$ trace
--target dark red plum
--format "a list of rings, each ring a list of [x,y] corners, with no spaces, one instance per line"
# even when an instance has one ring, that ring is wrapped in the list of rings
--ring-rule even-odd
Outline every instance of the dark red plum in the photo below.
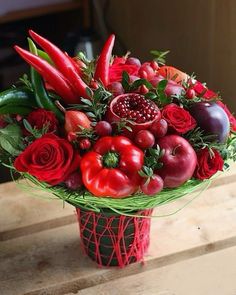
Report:
[[[217,137],[212,139],[215,140],[219,141],[218,142],[222,143],[226,141],[229,135],[230,129],[230,123],[227,115],[223,109],[220,106],[213,102],[200,102],[192,105],[191,109],[190,107],[190,112],[197,122],[198,126],[206,133],[204,134],[211,134],[216,136]]]

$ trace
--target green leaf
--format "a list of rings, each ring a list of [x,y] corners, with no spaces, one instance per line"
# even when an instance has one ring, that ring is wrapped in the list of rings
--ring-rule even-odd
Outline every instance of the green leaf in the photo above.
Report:
[[[122,76],[122,80],[121,82],[123,87],[125,91],[125,92],[129,92],[130,90],[129,76],[127,72],[125,71],[123,71]]]
[[[86,94],[87,92],[88,96],[92,98],[93,96],[93,92],[88,86],[86,89]]]
[[[163,106],[164,106],[170,103],[171,103],[172,99],[171,98],[166,96],[165,91],[166,85],[167,87],[168,80],[163,80],[159,82],[157,87],[156,89],[159,101],[160,101],[162,107]]]
[[[169,50],[165,51],[151,50],[150,53],[154,56],[154,60],[161,64],[165,64],[166,62],[166,57],[169,52],[170,52]]]
[[[18,125],[14,124],[10,124],[5,127],[6,128],[0,129],[0,145],[2,149],[3,149],[11,155],[14,156],[18,155],[21,151],[23,145],[22,140],[22,134],[21,129]]]
[[[136,90],[137,88],[143,85],[145,85],[148,89],[152,89],[153,88],[152,84],[145,79],[139,79],[135,81],[134,81],[130,87],[130,91]]]
[[[82,98],[81,101],[85,104],[89,106],[92,106],[93,104],[91,100]]]

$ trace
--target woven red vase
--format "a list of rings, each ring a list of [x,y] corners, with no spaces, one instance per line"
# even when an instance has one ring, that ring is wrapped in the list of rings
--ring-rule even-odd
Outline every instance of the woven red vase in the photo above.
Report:
[[[144,216],[151,216],[153,209],[144,210],[137,212],[138,217],[131,217],[112,213],[111,211],[107,212],[98,213],[77,208],[76,208],[79,224],[81,241],[84,252],[93,260],[96,261],[99,266],[114,266],[123,267],[130,264],[130,263],[142,261],[145,253],[147,250],[149,245],[150,225],[151,219]],[[141,215],[145,217],[140,217]]]

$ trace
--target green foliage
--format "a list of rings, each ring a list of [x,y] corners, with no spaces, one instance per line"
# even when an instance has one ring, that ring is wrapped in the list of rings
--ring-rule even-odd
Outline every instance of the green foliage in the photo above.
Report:
[[[136,90],[141,86],[143,85],[147,87],[148,89],[152,89],[153,88],[151,83],[150,83],[145,79],[138,79],[132,83],[130,83],[130,79],[128,74],[125,70],[122,74],[122,79],[121,84],[122,82],[122,86],[124,89],[126,94],[127,93],[132,92]]]
[[[25,119],[23,119],[23,124],[25,128],[33,137],[33,138],[37,138],[36,139],[41,137],[48,132],[49,126],[48,124],[45,124],[42,129],[36,129],[35,127],[33,128],[29,122]]]
[[[19,83],[25,85],[29,90],[33,91],[33,88],[31,83],[29,79],[27,74],[23,74],[23,76],[19,79]]]
[[[165,89],[168,83],[168,80],[161,80],[158,84],[156,88],[157,89],[152,89],[152,91],[150,91],[144,96],[147,98],[154,101],[159,107],[162,107],[166,105],[171,103],[172,101],[172,97],[168,97],[165,93]]]
[[[112,94],[104,89],[101,85],[100,87],[93,92],[92,93],[91,89],[87,88],[87,92],[89,95],[91,99],[87,99],[81,98],[81,104],[74,104],[69,107],[69,109],[75,109],[83,111],[89,116],[92,121],[101,121],[105,113],[109,102],[112,96]]]
[[[170,52],[169,50],[165,51],[151,50],[150,53],[154,56],[154,60],[158,62],[160,64],[164,65],[166,62],[166,57],[169,52]]]
[[[125,129],[129,131],[130,132],[132,132],[132,127],[129,125],[134,125],[135,123],[134,121],[126,119],[127,118],[120,118],[122,119],[118,122],[116,122],[112,123],[116,125],[116,130],[117,128],[116,132],[117,134],[121,134],[124,130]]]
[[[0,146],[1,150],[9,154],[9,156],[15,157],[16,156],[20,153],[21,153],[24,148],[23,142],[22,139],[22,134],[21,129],[18,125],[14,124],[9,124],[4,128],[0,129]]]

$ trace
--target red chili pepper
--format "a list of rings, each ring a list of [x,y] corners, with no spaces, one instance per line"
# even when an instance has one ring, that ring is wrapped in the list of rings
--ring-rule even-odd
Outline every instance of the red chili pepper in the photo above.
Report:
[[[46,51],[60,72],[70,81],[72,86],[76,93],[79,97],[81,96],[85,98],[89,98],[88,93],[87,95],[86,88],[88,87],[84,81],[81,78],[77,71],[77,67],[75,65],[74,61],[72,61],[70,57],[69,57],[56,46],[52,43],[38,34],[31,30],[29,30],[29,33],[33,40]]]
[[[59,94],[66,103],[71,103],[71,104],[80,102],[78,97],[73,91],[70,85],[70,84],[64,76],[55,68],[46,61],[43,59],[33,54],[28,51],[23,49],[18,46],[14,46],[15,49],[22,58],[38,71],[41,76],[43,76],[44,79],[49,82],[52,87],[54,88],[56,93]]]
[[[120,136],[110,137],[112,136],[106,136],[98,140],[95,144],[92,151],[88,152],[82,157],[80,166],[85,187],[93,194],[98,197],[107,197],[120,198],[128,196],[136,192],[142,179],[138,172],[142,168],[144,160],[144,153],[138,148],[128,139],[126,137]]]
[[[102,82],[105,87],[109,84],[109,71],[110,61],[112,53],[113,45],[114,47],[115,36],[113,33],[107,40],[97,61],[94,77],[97,80]]]

